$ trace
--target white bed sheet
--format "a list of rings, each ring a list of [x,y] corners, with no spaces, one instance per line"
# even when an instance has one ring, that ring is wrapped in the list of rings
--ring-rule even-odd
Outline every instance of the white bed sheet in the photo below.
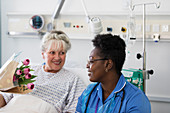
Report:
[[[18,96],[14,98],[4,107],[0,109],[0,113],[57,113],[57,112],[54,106],[48,103],[37,97],[30,95],[20,95],[22,96]]]

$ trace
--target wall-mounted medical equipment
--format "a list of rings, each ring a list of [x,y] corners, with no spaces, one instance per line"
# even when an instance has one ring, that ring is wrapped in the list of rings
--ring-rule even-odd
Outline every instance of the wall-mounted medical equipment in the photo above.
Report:
[[[50,31],[53,29],[62,30],[66,32],[69,36],[70,38],[75,39],[92,39],[91,33],[92,34],[97,34],[101,32],[103,33],[122,34],[123,34],[123,38],[126,38],[128,32],[128,38],[131,37],[135,37],[138,39],[142,39],[142,21],[137,17],[140,17],[140,15],[134,16],[137,21],[133,22],[134,18],[130,16],[130,18],[129,19],[125,18],[129,14],[122,14],[104,15],[98,14],[89,16],[83,0],[82,1],[83,8],[85,13],[85,15],[79,14],[69,14],[61,15],[60,12],[62,8],[65,1],[66,0],[58,0],[58,3],[52,16],[50,15],[52,14],[44,14],[40,13],[38,14],[34,14],[34,12],[26,13],[9,12],[7,16],[8,16],[8,33],[9,37],[37,37],[42,36],[45,32]],[[161,15],[161,17],[158,15],[149,15],[147,19],[148,19],[146,27],[146,39],[153,40],[152,35],[155,34],[159,34],[160,36],[160,41],[166,40],[170,40],[170,33],[169,29],[170,17],[165,15]],[[33,22],[34,21],[30,22],[30,18],[34,19],[31,17],[37,18],[35,22],[35,24],[39,24],[38,26],[37,25],[33,25]],[[44,20],[44,24],[41,24],[41,18],[42,16]],[[130,5],[133,10],[135,6]],[[41,17],[38,17],[34,15],[41,15]],[[83,20],[85,19],[83,18],[87,18],[87,22]],[[34,26],[38,27],[36,28],[38,30],[35,30]],[[130,0],[128,0],[128,3],[131,4]],[[134,26],[136,31],[134,34]],[[28,25],[31,23],[32,25],[33,26]],[[157,18],[156,22],[155,18]],[[92,18],[89,17],[91,16]]]
[[[87,19],[87,23],[90,24],[91,31],[93,34],[97,34],[101,33],[103,29],[102,25],[101,20],[99,17],[95,17],[91,18],[90,17],[87,12],[86,6],[85,5],[84,0],[81,0],[84,11]]]
[[[44,16],[37,14],[28,14],[26,15],[24,14],[13,13],[11,14],[6,15],[8,16],[8,30],[7,34],[11,37],[31,37],[38,36],[38,37],[43,35],[44,28],[45,24]]]
[[[22,36],[27,36],[25,37],[32,36],[30,37],[35,36],[36,36],[40,37],[46,33],[44,32],[50,31],[51,31],[51,30],[56,28],[56,20],[58,17],[62,7],[65,1],[66,0],[59,0],[56,8],[51,18],[48,22],[49,23],[45,23],[44,17],[41,15],[36,15],[38,14],[31,16],[30,20],[29,18],[31,14],[25,15],[21,15],[23,14],[19,15],[17,14],[13,17],[15,18],[9,18],[8,21],[8,25],[12,23],[14,23],[12,24],[16,26],[11,26],[9,29],[8,27],[9,32],[8,30],[8,35],[11,36],[15,37]],[[12,29],[11,31],[11,28],[16,27],[17,25],[18,30],[14,30]],[[31,30],[29,26],[28,25],[28,24],[30,25],[32,29]],[[21,30],[18,29],[23,29]],[[28,21],[29,23],[27,23]],[[45,25],[45,29],[44,27]],[[16,17],[17,16],[19,17]],[[20,28],[21,27],[23,28]]]
[[[153,33],[152,37],[155,42],[159,42],[160,38],[160,34],[156,34],[158,33],[154,34]]]
[[[47,31],[51,31],[51,30],[56,28],[55,24],[56,26],[55,22],[56,24],[56,20],[59,16],[61,10],[65,1],[66,0],[59,0],[55,10],[51,18],[51,22],[49,23],[48,23],[47,27]]]
[[[44,26],[44,18],[40,15],[35,15],[31,17],[29,22],[31,27],[35,30],[37,31],[41,30]]]
[[[133,29],[133,26],[129,27],[129,26],[134,24],[126,24],[131,22],[134,23],[130,19],[130,17],[127,19],[128,14],[103,15],[99,14],[93,15],[89,15],[93,18],[90,18],[88,14],[84,15],[82,13],[80,14],[60,14],[61,9],[65,1],[61,0],[58,3],[53,15],[46,13],[40,13],[38,14],[33,12],[25,13],[12,12],[8,12],[7,17],[8,15],[8,33],[9,37],[29,37],[33,38],[38,37],[44,34],[44,33],[53,29],[62,30],[66,32],[69,36],[70,38],[75,39],[93,39],[92,34],[102,33],[123,34],[124,38],[126,38],[127,31],[129,32],[127,29],[128,27]],[[153,15],[149,14],[151,15],[147,15],[146,32],[146,39],[150,41],[153,41],[152,35],[155,34],[160,34],[160,41],[169,41],[170,37],[169,22],[170,24],[170,16],[166,15]],[[37,31],[30,26],[30,19],[35,15],[41,15],[44,19],[44,25],[41,30]],[[142,23],[141,16],[142,15],[139,14],[135,15],[135,26],[136,33],[135,31],[136,40],[137,40],[141,41],[142,37],[142,27],[143,29]],[[89,23],[88,25],[86,20],[85,22],[84,20],[86,17]],[[101,17],[99,18],[94,18],[96,17]],[[90,24],[90,22],[92,23],[94,24]],[[92,27],[89,26],[91,25]]]
[[[152,4],[156,5],[156,8],[159,8],[160,7],[160,3],[142,3],[140,4],[135,4],[131,6],[131,10],[134,10],[135,7],[138,6],[142,5],[143,7],[143,55],[138,54],[137,57],[138,58],[143,58],[143,70],[142,68],[143,76],[143,80],[144,78],[143,84],[144,92],[145,90],[145,86],[146,88],[145,84],[145,80],[148,79],[149,79],[149,75],[154,73],[149,73],[154,71],[152,70],[150,71],[146,70],[146,30],[145,32],[146,24],[146,15],[145,17],[146,11],[146,5],[152,5]]]
[[[7,14],[8,28],[8,37],[21,37],[23,38],[27,37],[32,38],[39,38],[40,33],[44,33],[48,31],[48,26],[50,22],[51,24],[51,14],[44,13],[39,13],[38,15],[41,15],[44,19],[44,27],[38,32],[34,29],[31,27],[29,22],[32,17],[38,13],[26,13],[10,12]],[[57,22],[54,23],[57,30],[62,30],[66,32],[69,36],[70,38],[75,39],[92,39],[92,33],[90,28],[86,21],[83,20],[87,17],[85,15],[81,14],[82,15],[73,14],[69,14],[63,15],[65,14],[60,14],[58,19],[57,17]],[[152,35],[155,34],[160,34],[160,42],[163,41],[170,41],[170,30],[168,29],[170,21],[170,16],[168,15],[147,15],[146,28],[146,40],[149,41],[153,41]],[[100,17],[102,21],[102,27],[103,29],[101,33],[102,33],[123,34],[125,39],[126,38],[127,30],[127,24],[130,20],[126,17],[129,15],[90,15],[93,17]],[[136,41],[142,41],[142,28],[143,28],[142,24],[143,20],[142,21],[141,15],[135,15],[135,23],[136,29],[135,31]],[[159,27],[159,32],[157,28],[157,27]],[[154,30],[156,29],[157,31]]]

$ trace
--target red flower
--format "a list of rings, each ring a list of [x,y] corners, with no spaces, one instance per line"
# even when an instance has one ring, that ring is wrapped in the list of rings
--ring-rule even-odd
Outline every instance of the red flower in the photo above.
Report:
[[[15,74],[13,77],[13,81],[17,81],[19,79],[17,78],[16,78]]]
[[[27,79],[30,79],[32,75],[29,73],[25,75],[26,80]]]
[[[17,70],[16,74],[19,75],[23,74],[21,73],[23,72],[19,69],[20,70]]]
[[[30,69],[29,68],[25,68],[24,70],[24,74],[28,74],[30,71]]]
[[[27,65],[31,62],[30,61],[29,59],[25,59],[23,62],[24,65]]]
[[[27,85],[28,89],[32,89],[31,90],[34,88],[34,84],[32,83],[28,83]]]

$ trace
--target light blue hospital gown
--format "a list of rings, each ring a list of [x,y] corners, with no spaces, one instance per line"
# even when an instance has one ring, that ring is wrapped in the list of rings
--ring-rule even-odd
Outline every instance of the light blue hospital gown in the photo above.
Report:
[[[54,105],[58,113],[65,112],[75,112],[76,105],[78,101],[78,98],[81,94],[85,88],[85,86],[83,82],[73,73],[63,68],[59,72],[55,73],[53,73],[45,72],[42,65],[36,65],[38,66],[34,66],[31,68],[35,70],[33,74],[36,75],[37,75],[34,89],[33,90],[30,94],[40,98],[49,103],[52,105]],[[7,103],[15,96],[17,96],[19,95],[13,94],[8,95],[10,94],[3,93],[4,98]]]

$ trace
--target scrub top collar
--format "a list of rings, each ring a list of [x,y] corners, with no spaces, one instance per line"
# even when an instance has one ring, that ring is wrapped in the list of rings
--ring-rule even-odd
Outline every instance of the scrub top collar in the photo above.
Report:
[[[121,91],[122,91],[126,84],[126,81],[123,75],[123,73],[120,77],[118,82],[115,88],[109,96],[104,102],[104,103],[109,100],[113,98],[116,94],[117,93]],[[102,92],[102,88],[101,83],[97,86],[97,91],[98,93],[97,94],[101,101],[102,100],[103,100],[102,94],[103,96]]]

